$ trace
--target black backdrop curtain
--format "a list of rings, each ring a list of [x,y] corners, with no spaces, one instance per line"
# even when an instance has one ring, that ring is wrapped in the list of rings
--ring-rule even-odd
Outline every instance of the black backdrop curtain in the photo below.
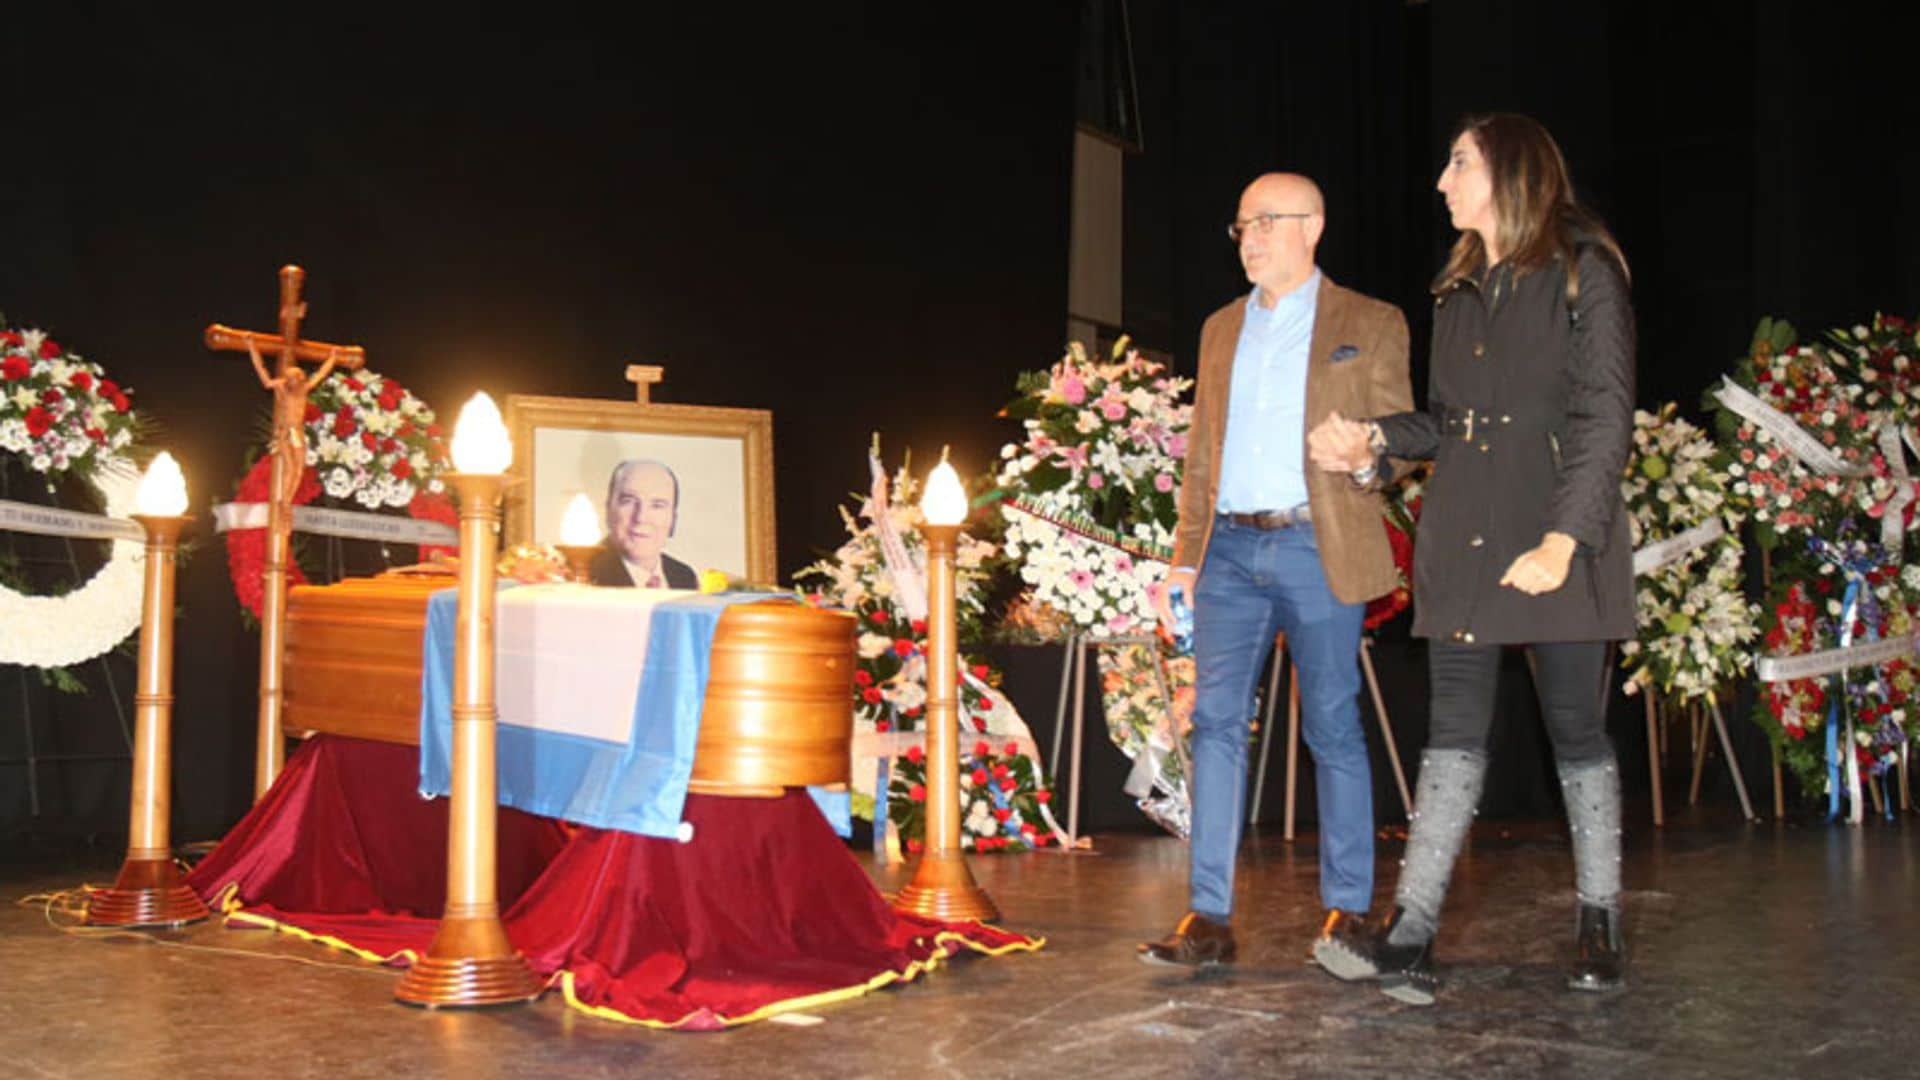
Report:
[[[313,334],[367,344],[372,362],[451,414],[473,389],[618,398],[626,362],[665,363],[664,400],[774,408],[783,573],[839,540],[835,503],[861,481],[861,447],[875,427],[923,461],[944,442],[979,466],[1007,432],[988,421],[1019,371],[1053,359],[1063,323],[1075,5],[999,5],[954,16],[874,4],[777,14],[647,12],[621,24],[542,9],[538,24],[326,13],[223,24],[170,10],[30,12],[11,21],[5,79],[9,165],[0,171],[0,311],[52,330],[135,386],[203,501],[226,492],[265,398],[233,357],[205,353],[197,339],[204,322],[270,323],[274,268],[293,259],[309,266]],[[1322,0],[1203,5],[1131,0],[1144,152],[1126,163],[1125,324],[1188,368],[1201,319],[1245,286],[1221,230],[1246,179],[1270,167],[1306,170],[1327,188],[1330,220],[1321,262],[1334,279],[1403,305],[1414,328],[1416,390],[1425,380],[1426,284],[1451,239],[1431,188],[1451,125],[1466,111],[1512,108],[1539,116],[1562,142],[1583,195],[1611,221],[1632,261],[1641,339],[1640,402],[1693,405],[1766,313],[1814,331],[1873,313],[1920,311],[1919,206],[1904,27],[1856,6],[1805,1],[1539,4],[1516,0]],[[209,835],[246,804],[250,770],[254,641],[235,616],[216,542],[185,571],[176,836]],[[68,775],[65,803],[28,821],[17,767],[0,766],[0,817],[8,833],[121,829],[125,775]],[[1750,778],[1763,790],[1765,748],[1741,714],[1732,718]],[[1644,761],[1635,711],[1617,701],[1615,730],[1627,762]],[[21,750],[10,688],[0,684],[0,759]],[[31,692],[36,717],[98,709]],[[1514,791],[1516,813],[1544,807]]]

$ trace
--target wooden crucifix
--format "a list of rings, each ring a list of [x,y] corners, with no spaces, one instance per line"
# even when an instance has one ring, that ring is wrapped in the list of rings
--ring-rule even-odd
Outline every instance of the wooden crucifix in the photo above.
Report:
[[[271,477],[262,583],[260,679],[255,781],[255,801],[264,795],[282,768],[284,753],[282,717],[286,608],[286,575],[290,552],[292,500],[305,469],[305,412],[309,392],[335,369],[355,370],[364,365],[364,349],[301,339],[299,333],[307,308],[300,295],[306,272],[297,265],[287,265],[280,270],[279,334],[260,334],[211,324],[203,336],[209,350],[247,352],[262,385],[274,394]],[[260,356],[263,351],[278,354],[272,375]],[[319,362],[321,367],[310,373],[300,365],[302,360]]]

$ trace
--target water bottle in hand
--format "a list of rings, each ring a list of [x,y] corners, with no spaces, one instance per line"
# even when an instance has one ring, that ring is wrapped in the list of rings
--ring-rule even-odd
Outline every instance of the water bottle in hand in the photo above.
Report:
[[[1169,605],[1174,618],[1173,633],[1173,644],[1177,653],[1189,656],[1193,650],[1194,617],[1192,608],[1186,597],[1186,591],[1181,585],[1170,586]]]

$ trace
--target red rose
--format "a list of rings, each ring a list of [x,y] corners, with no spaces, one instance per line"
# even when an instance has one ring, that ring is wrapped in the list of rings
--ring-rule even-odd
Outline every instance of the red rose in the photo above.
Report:
[[[41,399],[42,403],[48,406],[52,406],[57,404],[62,400],[64,395],[56,388],[50,387],[42,392]]]
[[[111,403],[117,412],[125,413],[129,410],[130,404],[128,399],[125,394],[117,392],[111,396]]]
[[[343,406],[336,416],[332,429],[334,436],[343,439],[349,437],[356,427],[350,408]]]
[[[391,473],[397,479],[407,479],[413,471],[409,460],[403,457],[396,460],[391,467]]]
[[[923,619],[915,619],[910,622],[913,633],[918,636],[924,636],[927,630],[927,622]]]
[[[891,727],[890,722],[885,719],[880,719],[875,721],[875,727],[877,732],[885,733],[890,731]]]
[[[433,438],[439,438],[442,434],[442,428],[437,424],[428,424],[427,431],[428,435]]]
[[[988,757],[991,753],[991,747],[984,741],[977,741],[973,749],[973,755],[976,757]]]
[[[915,706],[905,711],[905,715],[910,718],[916,718],[920,716],[924,710],[924,706]]]
[[[361,435],[361,442],[366,449],[377,452],[379,448],[378,438],[371,431],[363,431]]]
[[[51,338],[43,339],[39,349],[39,356],[44,359],[53,359],[59,357],[64,351],[60,345]]]
[[[1005,823],[1011,816],[1011,810],[1006,808],[996,808],[993,812],[994,817],[999,821]]]
[[[914,648],[913,642],[904,638],[900,638],[895,640],[893,648],[897,655],[903,658],[911,656]]]
[[[1050,803],[1052,796],[1051,791],[1046,789],[1041,789],[1035,792],[1035,796],[1036,801],[1042,804]]]
[[[982,695],[977,703],[977,708],[984,711],[991,711],[994,707],[994,703],[992,698],[987,695]]]
[[[413,434],[415,430],[412,420],[402,422],[396,430],[396,436],[400,438],[404,438]]]
[[[84,428],[84,434],[90,439],[96,442],[101,443],[106,442],[106,434],[104,430],[96,427]]]
[[[865,702],[869,704],[879,704],[882,700],[883,696],[881,691],[875,687],[868,687],[862,691],[862,697]]]
[[[1018,781],[1011,777],[1007,777],[1001,781],[1000,786],[1003,792],[1011,793],[1018,789]]]
[[[864,687],[872,684],[872,675],[864,669],[858,669],[854,672],[853,679],[856,685]]]
[[[53,419],[51,413],[42,406],[35,406],[26,413],[24,420],[29,435],[36,438],[46,433],[49,429]]]
[[[113,398],[121,393],[120,389],[114,381],[110,379],[102,379],[98,385],[98,393],[103,396],[109,398]]]
[[[924,760],[925,756],[924,750],[920,745],[910,746],[905,755],[910,762],[918,764]]]
[[[21,334],[11,331],[0,333],[0,341],[12,346],[23,346],[23,339]]]
[[[970,774],[970,780],[976,786],[985,786],[988,780],[988,775],[985,769],[975,768]]]
[[[983,664],[972,665],[971,672],[975,678],[985,680],[989,673],[989,669],[987,665]]]
[[[916,839],[910,839],[906,841],[906,848],[911,853],[918,853],[922,851],[924,846],[923,841]]]
[[[926,798],[926,789],[924,785],[916,783],[911,786],[908,792],[909,799],[916,802],[924,802]]]
[[[1008,742],[1004,748],[1004,753],[1008,756],[1017,756],[1020,752],[1019,744],[1016,742]]]
[[[83,391],[91,389],[93,382],[92,376],[88,372],[82,371],[74,374],[70,381],[72,385]]]
[[[304,416],[304,423],[310,424],[320,419],[323,415],[322,410],[316,405],[310,402],[306,406]]]
[[[353,392],[361,392],[364,388],[364,384],[360,381],[352,376],[345,376],[343,380],[346,387]]]
[[[1003,764],[996,763],[991,770],[994,777],[998,779],[1003,779],[1008,776],[1009,770],[1007,766]]]
[[[8,355],[0,364],[0,376],[10,381],[25,379],[31,373],[31,365],[27,358],[17,355]]]

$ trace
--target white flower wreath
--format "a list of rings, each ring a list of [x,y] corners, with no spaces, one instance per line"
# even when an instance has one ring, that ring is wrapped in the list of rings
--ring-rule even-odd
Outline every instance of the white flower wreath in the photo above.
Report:
[[[143,544],[128,540],[112,540],[108,560],[84,585],[59,596],[30,596],[0,585],[0,624],[12,631],[0,636],[0,663],[46,668],[62,667],[90,660],[114,648],[138,627],[141,617]],[[125,518],[134,512],[138,477],[128,460],[116,457],[100,462],[90,481],[101,494],[107,516]]]

